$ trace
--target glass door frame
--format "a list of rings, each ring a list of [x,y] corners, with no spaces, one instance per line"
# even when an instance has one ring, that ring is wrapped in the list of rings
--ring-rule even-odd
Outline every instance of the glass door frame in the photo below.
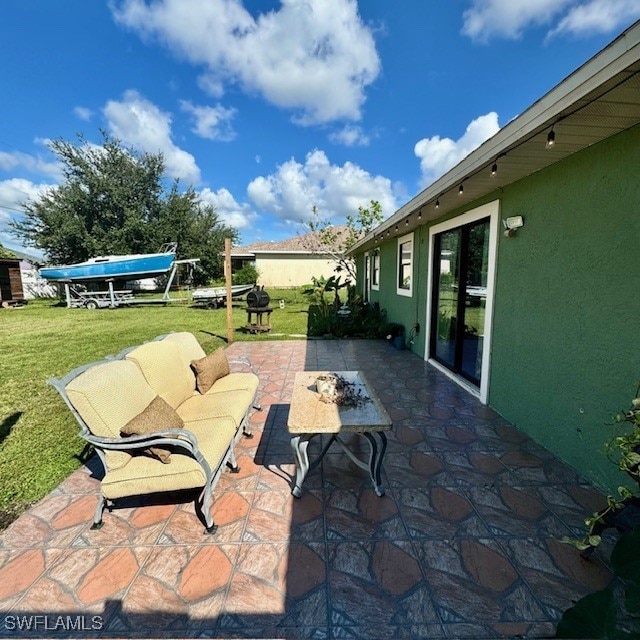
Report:
[[[432,226],[429,230],[429,251],[427,289],[427,296],[425,350],[425,360],[486,404],[488,399],[494,299],[499,223],[500,201],[495,200],[449,220]],[[489,245],[484,337],[480,388],[475,386],[462,376],[454,373],[449,369],[435,360],[430,352],[432,340],[431,335],[433,330],[432,317],[434,279],[433,259],[436,235],[478,221],[484,218],[489,218]]]

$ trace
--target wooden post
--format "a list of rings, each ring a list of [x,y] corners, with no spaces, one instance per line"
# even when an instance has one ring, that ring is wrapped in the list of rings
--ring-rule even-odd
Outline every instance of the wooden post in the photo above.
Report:
[[[233,328],[232,307],[232,282],[231,261],[231,257],[230,253],[231,249],[231,238],[225,238],[225,272],[226,294],[226,304],[227,336],[227,341],[230,345],[233,341],[233,336],[234,332]]]

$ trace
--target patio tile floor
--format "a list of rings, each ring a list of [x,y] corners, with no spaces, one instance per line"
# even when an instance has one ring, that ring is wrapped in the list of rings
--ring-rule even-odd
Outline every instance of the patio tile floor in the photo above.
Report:
[[[395,638],[443,638],[552,637],[561,613],[579,597],[608,585],[613,576],[598,554],[585,562],[573,548],[558,542],[562,536],[581,534],[583,517],[601,505],[604,498],[582,477],[413,354],[393,350],[381,340],[240,342],[229,347],[230,354],[248,356],[259,374],[262,409],[249,418],[256,437],[241,440],[237,448],[240,474],[223,474],[214,496],[214,521],[220,526],[215,536],[206,536],[194,512],[193,493],[129,500],[106,512],[102,530],[89,530],[100,482],[95,458],[17,520],[0,536],[0,636],[43,637]],[[377,390],[394,422],[383,472],[386,496],[376,497],[366,474],[336,449],[307,477],[304,496],[297,501],[290,493],[294,467],[286,425],[294,375],[299,370],[363,370]],[[18,620],[38,615],[37,629],[17,631]],[[59,616],[70,616],[76,629],[60,628]]]

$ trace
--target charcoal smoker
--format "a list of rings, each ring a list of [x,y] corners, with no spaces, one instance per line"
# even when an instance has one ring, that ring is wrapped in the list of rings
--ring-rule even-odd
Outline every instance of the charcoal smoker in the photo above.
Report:
[[[246,297],[247,306],[246,310],[247,314],[247,323],[244,330],[249,333],[255,333],[268,332],[271,330],[270,317],[273,308],[269,306],[270,300],[270,295],[262,288],[257,287],[248,293]],[[255,322],[253,317],[255,314]]]

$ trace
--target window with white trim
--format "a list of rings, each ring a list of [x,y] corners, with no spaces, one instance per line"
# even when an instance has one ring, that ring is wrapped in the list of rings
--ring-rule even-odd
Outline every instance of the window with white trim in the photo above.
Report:
[[[380,282],[380,255],[379,250],[376,250],[371,253],[370,259],[371,259],[370,277],[371,289],[375,290],[379,290]]]
[[[413,272],[413,255],[414,233],[410,233],[397,239],[397,295],[412,296]]]

